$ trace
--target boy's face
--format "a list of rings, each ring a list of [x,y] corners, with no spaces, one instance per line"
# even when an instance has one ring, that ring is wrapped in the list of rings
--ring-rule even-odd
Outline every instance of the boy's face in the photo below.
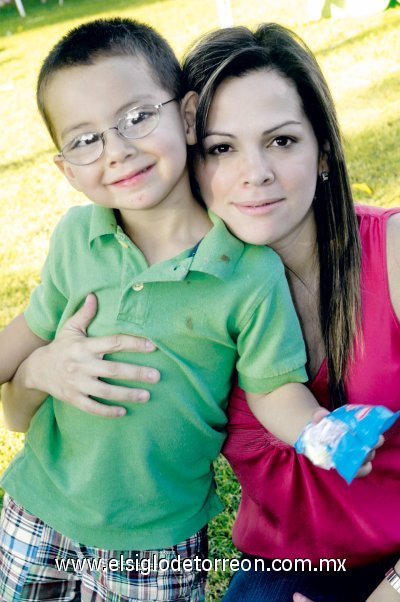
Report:
[[[82,192],[94,203],[120,210],[127,219],[132,211],[166,208],[191,197],[186,167],[186,143],[183,123],[178,102],[171,102],[160,109],[160,118],[157,126],[148,136],[138,139],[125,139],[114,128],[104,133],[105,147],[102,156],[90,165],[72,165],[60,156],[55,157],[56,164],[75,189]],[[100,133],[117,125],[118,121],[130,108],[141,105],[156,105],[169,100],[173,96],[156,82],[145,60],[139,57],[118,56],[102,58],[92,65],[67,68],[56,73],[49,82],[45,95],[46,106],[60,149],[77,136],[87,133]]]

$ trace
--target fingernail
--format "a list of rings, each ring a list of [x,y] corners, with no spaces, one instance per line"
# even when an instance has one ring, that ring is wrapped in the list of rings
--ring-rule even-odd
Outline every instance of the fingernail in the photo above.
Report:
[[[139,400],[142,401],[147,401],[150,397],[150,396],[149,392],[145,391],[141,391],[139,394]]]
[[[124,416],[126,414],[126,410],[123,408],[119,408],[117,412],[117,416],[120,417]]]
[[[154,381],[158,381],[160,377],[160,372],[159,374],[158,370],[153,369],[149,369],[147,372],[147,376],[149,380]]]
[[[152,350],[156,349],[156,348],[155,344],[151,341],[150,340],[146,340],[145,343],[145,348],[148,350]]]

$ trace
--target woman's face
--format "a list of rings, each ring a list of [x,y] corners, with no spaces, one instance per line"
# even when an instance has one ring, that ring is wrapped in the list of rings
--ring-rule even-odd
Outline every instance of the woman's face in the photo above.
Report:
[[[197,178],[206,204],[223,219],[234,234],[245,241],[255,244],[267,244],[279,251],[298,240],[314,234],[312,205],[319,168],[319,147],[311,125],[303,111],[298,93],[292,83],[274,71],[261,70],[253,72],[238,78],[229,78],[219,86],[212,102],[204,138],[205,160],[199,159],[196,168]]]

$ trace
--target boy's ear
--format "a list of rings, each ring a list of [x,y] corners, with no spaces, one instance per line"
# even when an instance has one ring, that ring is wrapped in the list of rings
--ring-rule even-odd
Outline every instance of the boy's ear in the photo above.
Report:
[[[61,154],[57,154],[52,158],[55,164],[60,171],[66,178],[73,187],[80,192],[82,191],[78,183],[74,173],[73,166],[67,162],[65,160]]]
[[[192,145],[196,144],[197,140],[196,133],[196,114],[198,102],[198,94],[193,91],[189,91],[184,97],[181,102],[181,114],[183,119],[185,130],[186,137],[186,141],[188,145]]]
[[[330,146],[328,142],[326,141],[320,151],[319,158],[318,171],[320,175],[322,173],[320,172],[325,172],[329,173],[329,164]]]

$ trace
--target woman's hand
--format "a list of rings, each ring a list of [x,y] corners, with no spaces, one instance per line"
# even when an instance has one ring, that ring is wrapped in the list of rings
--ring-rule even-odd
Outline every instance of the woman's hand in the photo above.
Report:
[[[38,391],[49,394],[84,411],[104,417],[119,417],[127,413],[122,406],[109,405],[95,401],[91,396],[121,402],[145,402],[151,397],[147,389],[119,386],[103,382],[100,378],[131,380],[153,383],[158,382],[160,378],[159,371],[151,368],[120,362],[104,360],[104,354],[119,352],[152,352],[157,348],[152,342],[144,338],[121,334],[101,337],[87,337],[86,331],[97,310],[97,299],[93,293],[86,298],[85,304],[65,323],[54,341],[37,349],[22,363],[13,380],[4,390],[6,403],[10,417],[9,423],[12,430],[27,430],[30,420],[44,398],[44,394],[39,396]],[[24,420],[17,417],[22,415],[17,408],[24,402]]]

